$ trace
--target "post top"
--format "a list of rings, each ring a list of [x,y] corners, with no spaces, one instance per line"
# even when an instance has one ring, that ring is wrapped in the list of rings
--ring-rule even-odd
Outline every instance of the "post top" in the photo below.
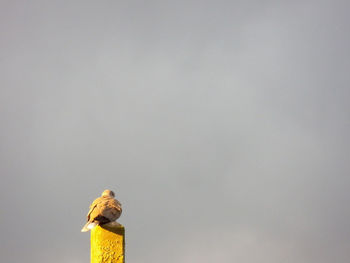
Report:
[[[125,230],[124,226],[117,222],[109,222],[111,223],[104,224],[100,226],[96,226],[96,231],[99,228],[101,228],[108,231],[121,235],[124,234]]]

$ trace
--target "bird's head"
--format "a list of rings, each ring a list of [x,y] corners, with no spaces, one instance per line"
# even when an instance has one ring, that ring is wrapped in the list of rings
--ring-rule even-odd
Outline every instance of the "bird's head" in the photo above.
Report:
[[[115,195],[113,191],[106,189],[108,190],[104,190],[102,193],[102,196],[113,197],[115,197]]]

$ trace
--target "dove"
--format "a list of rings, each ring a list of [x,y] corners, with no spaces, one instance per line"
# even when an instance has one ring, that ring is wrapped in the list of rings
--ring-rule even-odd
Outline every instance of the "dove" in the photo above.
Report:
[[[87,215],[87,222],[81,230],[81,232],[86,232],[98,225],[101,225],[116,221],[120,216],[122,212],[122,208],[120,202],[114,198],[115,196],[114,192],[110,190],[106,190],[102,192],[100,197],[94,200],[90,207],[89,211]]]

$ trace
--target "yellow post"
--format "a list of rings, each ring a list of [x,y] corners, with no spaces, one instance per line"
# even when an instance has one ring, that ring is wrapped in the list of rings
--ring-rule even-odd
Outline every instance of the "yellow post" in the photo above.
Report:
[[[91,263],[125,263],[125,229],[121,224],[116,223],[114,224],[108,224],[101,226],[97,226],[91,230]]]

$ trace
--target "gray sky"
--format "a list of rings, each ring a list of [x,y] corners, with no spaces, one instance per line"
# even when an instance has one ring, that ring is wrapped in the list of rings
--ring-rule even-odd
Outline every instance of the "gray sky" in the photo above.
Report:
[[[304,263],[349,262],[350,252],[349,172],[350,160],[349,18],[347,1],[125,1],[2,1],[0,8],[0,152],[1,257],[4,262],[57,262],[78,263],[89,262],[89,234],[80,233],[89,204],[106,188],[114,189],[125,210],[119,222],[125,225],[127,233],[127,262],[178,262]]]

